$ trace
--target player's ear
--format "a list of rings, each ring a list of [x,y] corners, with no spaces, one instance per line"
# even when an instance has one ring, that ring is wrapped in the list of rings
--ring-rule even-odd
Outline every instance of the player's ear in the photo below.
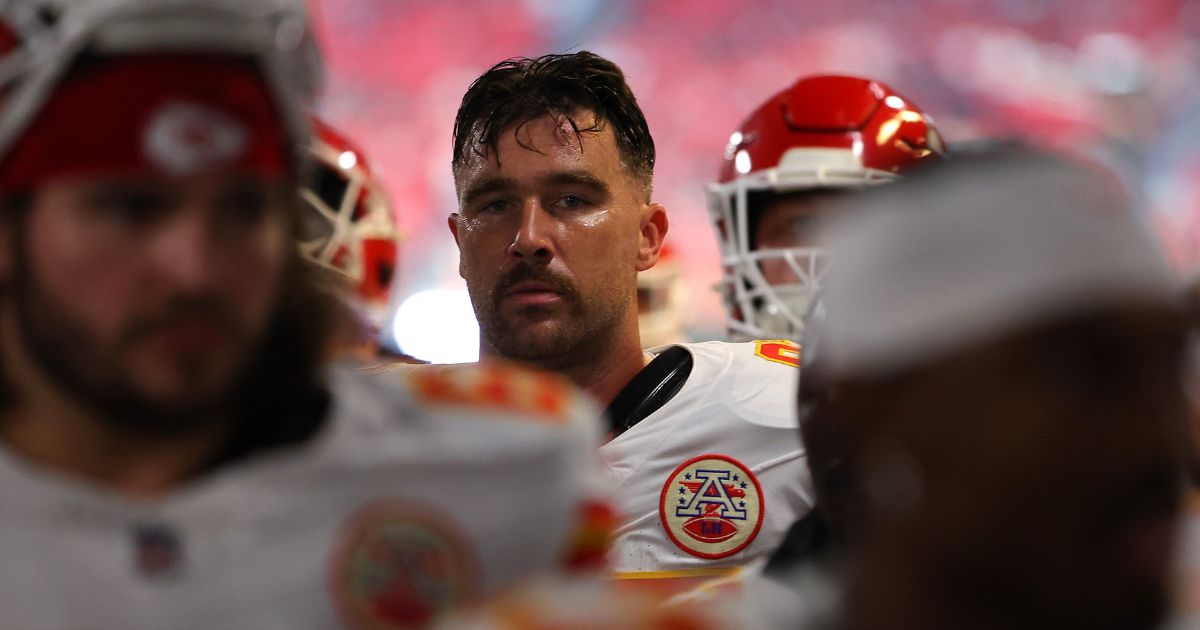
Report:
[[[637,262],[637,271],[643,271],[654,266],[659,258],[669,224],[666,212],[662,205],[657,203],[651,203],[644,206],[640,226],[640,243]]]
[[[461,277],[465,278],[463,266],[463,259],[461,253],[461,243],[459,238],[458,225],[458,221],[461,216],[457,213],[452,213],[448,216],[447,223],[450,231],[460,251],[459,273]]]
[[[455,241],[456,245],[460,245],[458,231],[458,227],[459,213],[452,213],[448,216],[447,223],[450,231]]]

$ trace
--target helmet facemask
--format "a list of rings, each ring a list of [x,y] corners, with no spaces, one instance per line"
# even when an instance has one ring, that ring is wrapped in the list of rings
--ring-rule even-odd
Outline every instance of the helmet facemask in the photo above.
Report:
[[[814,308],[828,262],[828,250],[810,244],[790,247],[760,247],[754,236],[761,218],[750,198],[756,193],[783,195],[795,193],[854,190],[896,179],[893,174],[860,167],[771,168],[741,176],[729,183],[711,185],[708,194],[710,215],[716,225],[722,258],[723,278],[719,289],[722,293],[730,336],[736,340],[775,338],[798,338],[803,328],[803,318]]]
[[[349,147],[339,133],[318,122],[316,126],[319,133],[311,148],[313,162],[308,185],[302,187],[304,230],[298,246],[306,258],[346,280],[348,294],[344,298],[371,329],[380,330],[385,322],[396,263],[398,246],[401,236],[388,198],[359,150]]]
[[[708,204],[721,250],[724,275],[722,287],[730,336],[736,339],[799,337],[805,313],[818,306],[814,295],[820,288],[827,257],[825,251],[800,237],[791,247],[789,236],[808,234],[808,227],[776,225],[775,210],[766,224],[754,215],[759,197],[823,191],[856,190],[892,181],[921,162],[942,158],[944,146],[932,122],[919,108],[881,82],[856,77],[822,75],[803,77],[770,98],[748,116],[729,138],[717,183],[708,186]],[[811,207],[811,217],[822,214],[820,207]]]

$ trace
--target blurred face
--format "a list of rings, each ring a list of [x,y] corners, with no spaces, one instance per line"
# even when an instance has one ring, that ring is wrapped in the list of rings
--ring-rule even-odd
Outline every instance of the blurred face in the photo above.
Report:
[[[485,343],[493,354],[559,368],[599,355],[620,335],[636,336],[636,273],[654,264],[666,225],[665,212],[658,206],[647,202],[645,189],[622,163],[613,132],[607,125],[602,131],[575,133],[565,118],[546,116],[500,134],[496,151],[473,158],[455,174],[461,212],[450,216],[449,225],[460,250],[460,273],[466,281]],[[592,126],[594,117],[586,111],[575,116],[580,129]]]
[[[805,191],[796,193],[770,195],[758,215],[757,221],[753,227],[753,240],[757,250],[801,248],[820,248],[815,241],[815,226],[818,217],[827,212],[829,206],[837,202],[843,193],[839,191]],[[759,263],[764,277],[769,284],[776,286],[794,284],[804,281],[783,257],[768,257]],[[796,259],[802,270],[807,270],[809,262],[805,259]]]
[[[186,180],[101,178],[58,181],[40,187],[24,221],[18,223],[12,269],[17,322],[28,358],[59,385],[118,421],[166,424],[158,430],[170,430],[226,404],[259,344],[277,304],[292,245],[289,226],[290,185],[253,178],[215,176]]]
[[[888,410],[863,441],[857,472],[875,503],[869,540],[876,550],[908,548],[929,560],[928,568],[979,606],[1022,611],[1059,627],[1146,628],[1162,613],[1178,503],[1180,450],[1187,414],[1179,379],[1181,336],[1173,313],[1133,310],[1080,320],[956,355],[912,376],[873,408]],[[896,479],[908,479],[899,494]]]

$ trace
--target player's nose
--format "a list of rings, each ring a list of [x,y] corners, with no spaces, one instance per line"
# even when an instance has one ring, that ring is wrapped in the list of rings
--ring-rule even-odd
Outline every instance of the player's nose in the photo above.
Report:
[[[169,222],[159,233],[155,243],[153,263],[158,276],[163,282],[171,284],[177,290],[197,290],[209,288],[215,281],[217,258],[214,254],[219,244],[215,242],[212,224],[203,212],[176,212]]]
[[[554,258],[553,233],[553,218],[548,214],[537,200],[529,200],[523,204],[520,211],[518,229],[509,248],[510,256],[543,263],[547,263]]]

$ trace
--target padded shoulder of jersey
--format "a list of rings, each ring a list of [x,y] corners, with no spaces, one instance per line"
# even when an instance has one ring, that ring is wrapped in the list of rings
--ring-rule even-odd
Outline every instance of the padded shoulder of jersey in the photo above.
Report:
[[[695,362],[690,380],[697,379],[697,385],[711,388],[733,414],[750,423],[776,428],[797,428],[796,394],[799,378],[800,346],[788,340],[761,340],[735,343],[717,341],[683,344],[678,344],[691,352]]]
[[[433,365],[405,365],[402,369],[375,371],[370,376],[400,387],[410,401],[432,412],[445,411],[501,421],[538,424],[548,426],[565,426],[574,416],[598,413],[593,405],[584,398],[573,385],[558,375],[536,371],[501,361],[490,361],[476,364]]]
[[[598,408],[571,386],[558,378],[506,366],[471,365],[426,366],[381,374],[340,367],[332,373],[333,415],[321,449],[338,460],[348,455],[361,462],[372,459],[440,457],[436,453],[451,453],[456,460],[471,459],[479,463],[525,458],[560,460],[566,458],[579,460],[569,466],[587,467],[588,457],[600,444],[603,428]]]

